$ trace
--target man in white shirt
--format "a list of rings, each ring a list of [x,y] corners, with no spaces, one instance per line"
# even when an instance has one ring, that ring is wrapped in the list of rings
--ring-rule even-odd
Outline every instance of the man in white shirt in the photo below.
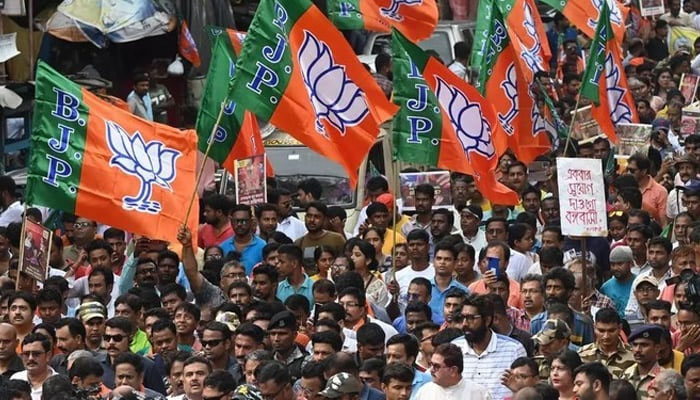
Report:
[[[463,304],[458,319],[462,321],[465,335],[451,342],[461,348],[463,359],[463,367],[462,376],[484,385],[495,399],[501,399],[511,396],[511,391],[501,383],[501,377],[504,371],[509,368],[513,361],[520,357],[526,357],[526,350],[517,340],[495,333],[491,328],[493,321],[493,306],[486,296],[480,295],[467,298]]]
[[[415,230],[410,232],[407,238],[407,242],[409,251],[410,265],[396,272],[394,280],[389,286],[389,291],[395,295],[397,288],[400,296],[400,302],[405,302],[410,282],[417,277],[423,277],[429,280],[434,277],[435,271],[432,263],[430,263],[429,253],[430,245],[430,236],[425,230]]]
[[[289,191],[282,189],[268,191],[268,202],[277,205],[278,209],[279,222],[276,230],[283,233],[293,241],[305,235],[307,232],[304,222],[291,215],[292,205],[291,193]]]
[[[3,210],[0,214],[0,226],[4,227],[14,222],[21,223],[22,219],[23,207],[16,194],[16,186],[12,177],[8,176],[0,176],[0,204]]]
[[[32,400],[41,400],[43,391],[42,388],[43,383],[50,377],[58,374],[48,365],[52,355],[52,348],[48,338],[40,334],[33,333],[26,336],[22,343],[22,349],[21,356],[25,366],[26,370],[18,372],[12,375],[10,379],[15,379],[25,381],[29,383],[31,387],[31,394]]]
[[[455,56],[454,61],[450,64],[448,68],[456,75],[460,78],[468,82],[469,81],[467,65],[470,52],[470,48],[464,41],[456,42],[453,48]]]
[[[472,205],[458,206],[460,221],[461,234],[464,239],[464,242],[472,246],[476,254],[478,255],[482,248],[486,246],[487,242],[484,230],[479,229],[479,225],[483,217],[483,212],[480,206]]]
[[[415,397],[421,400],[460,400],[464,399],[489,400],[492,398],[487,388],[463,377],[463,358],[461,349],[457,345],[450,343],[443,343],[436,348],[431,358],[431,365],[430,372],[432,376],[432,381],[425,384],[418,391]]]

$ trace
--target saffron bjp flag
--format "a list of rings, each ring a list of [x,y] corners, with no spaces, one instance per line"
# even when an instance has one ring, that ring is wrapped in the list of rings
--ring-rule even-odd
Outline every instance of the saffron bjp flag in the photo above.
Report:
[[[609,15],[610,11],[606,2],[601,10],[599,23],[590,48],[590,55],[583,76],[580,91],[580,95],[592,101],[593,105],[592,114],[603,131],[612,142],[618,142],[615,128],[617,124],[637,123],[638,119],[635,102],[628,87],[619,47],[616,42]]]
[[[625,22],[629,9],[616,0],[540,0],[563,14],[570,22],[587,36],[593,38],[595,34],[597,23],[600,17],[604,3],[608,5],[610,22],[615,37],[618,44],[622,43],[626,29]]]
[[[375,142],[379,133],[380,124],[389,119],[398,109],[386,97],[371,75],[362,65],[343,36],[310,0],[298,0],[287,2],[276,0],[262,0],[249,29],[237,64],[230,95],[237,103],[292,136],[318,153],[342,165],[348,174],[352,187],[357,183],[358,168]]]
[[[196,130],[198,134],[198,148],[203,154],[207,154],[209,139],[214,141],[209,149],[208,156],[232,174],[235,173],[235,160],[248,158],[265,152],[260,131],[255,115],[239,106],[229,97],[229,85],[234,74],[236,58],[233,38],[235,33],[229,32],[216,37],[209,68],[203,97],[196,124]],[[274,176],[274,172],[268,159],[266,168],[268,176]],[[221,111],[221,119],[218,118]]]
[[[494,0],[503,17],[511,41],[520,64],[522,73],[529,84],[533,84],[535,73],[549,71],[549,61],[552,55],[549,48],[546,32],[534,0]]]
[[[409,41],[399,31],[393,30],[393,43],[394,101],[400,106],[400,110],[394,119],[393,140],[394,157],[402,161],[421,164],[460,172],[474,176],[479,189],[486,199],[495,204],[510,205],[518,204],[518,194],[498,182],[495,176],[499,155],[505,151],[507,144],[492,106],[477,90],[455,75],[437,60]]]
[[[40,60],[37,69],[33,128],[26,194],[27,203],[49,207],[85,217],[107,225],[152,238],[177,243],[176,236],[178,229],[184,222],[185,214],[195,186],[196,164],[196,136],[194,131],[185,131],[141,119],[104,101],[66,78]],[[196,233],[199,214],[197,200],[186,224]]]
[[[196,67],[200,67],[201,63],[201,59],[195,42],[188,28],[187,24],[184,19],[181,24],[181,27],[179,39],[179,51],[182,56]]]
[[[357,29],[364,29],[369,31],[388,32],[394,27],[403,33],[409,39],[416,42],[429,38],[432,34],[437,24],[439,13],[436,0],[327,0],[327,13],[331,21],[340,29],[350,30]]]
[[[535,87],[535,77],[538,72],[545,71],[547,67],[547,57],[535,28],[525,30],[524,35],[529,37],[527,46],[524,39],[517,39],[518,33],[514,33],[507,27],[504,15],[496,2],[491,2],[491,9],[479,7],[479,19],[485,19],[488,14],[490,26],[483,27],[482,31],[488,34],[482,44],[485,56],[480,58],[483,63],[478,66],[480,73],[478,82],[482,91],[491,102],[496,112],[498,122],[503,129],[499,132],[505,135],[508,147],[512,149],[518,159],[528,164],[538,156],[551,150],[551,143],[547,130],[546,120],[536,102]],[[525,9],[530,7],[527,2],[520,0],[516,4]],[[525,26],[531,20],[526,17]],[[515,12],[510,6],[511,14]],[[533,15],[526,10],[527,15]]]

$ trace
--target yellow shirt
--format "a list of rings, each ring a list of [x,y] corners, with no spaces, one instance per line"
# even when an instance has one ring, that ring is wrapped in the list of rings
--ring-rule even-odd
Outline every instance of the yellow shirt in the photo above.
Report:
[[[384,237],[384,241],[382,249],[382,253],[389,256],[392,254],[392,250],[394,246],[394,231],[391,229],[387,229]],[[396,234],[396,243],[406,243],[406,239],[401,233],[397,231]],[[398,220],[397,223],[398,225]]]
[[[684,359],[684,355],[683,353],[676,350],[672,350],[673,352],[673,359],[668,363],[664,365],[662,365],[663,368],[672,369],[678,372],[679,373],[681,373],[681,365]]]

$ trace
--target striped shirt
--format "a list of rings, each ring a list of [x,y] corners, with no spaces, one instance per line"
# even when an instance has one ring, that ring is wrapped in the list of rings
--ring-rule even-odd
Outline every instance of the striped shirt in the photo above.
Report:
[[[457,338],[451,342],[462,349],[463,353],[464,366],[462,374],[464,378],[478,383],[485,386],[495,400],[499,400],[512,396],[512,392],[506,387],[501,384],[501,378],[505,370],[509,368],[512,362],[519,357],[526,357],[527,355],[525,350],[521,343],[514,339],[496,333],[491,331],[491,338],[488,345],[484,351],[478,355],[464,337]]]

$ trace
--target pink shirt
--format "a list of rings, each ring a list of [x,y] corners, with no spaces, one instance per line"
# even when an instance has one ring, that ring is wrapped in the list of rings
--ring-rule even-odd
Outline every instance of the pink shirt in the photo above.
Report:
[[[198,239],[198,247],[204,248],[215,245],[219,245],[221,243],[234,236],[234,232],[230,223],[227,224],[222,231],[217,233],[213,225],[207,224],[202,225],[199,230]]]
[[[520,287],[519,283],[512,279],[509,279],[509,293],[508,304],[509,306],[521,309],[523,308],[521,296],[520,291]],[[480,279],[470,284],[468,288],[472,293],[479,294],[486,294],[487,290],[484,279]]]
[[[650,213],[652,217],[662,225],[665,225],[666,215],[666,207],[668,195],[667,189],[657,182],[651,177],[649,177],[649,182],[642,190],[643,208]]]

